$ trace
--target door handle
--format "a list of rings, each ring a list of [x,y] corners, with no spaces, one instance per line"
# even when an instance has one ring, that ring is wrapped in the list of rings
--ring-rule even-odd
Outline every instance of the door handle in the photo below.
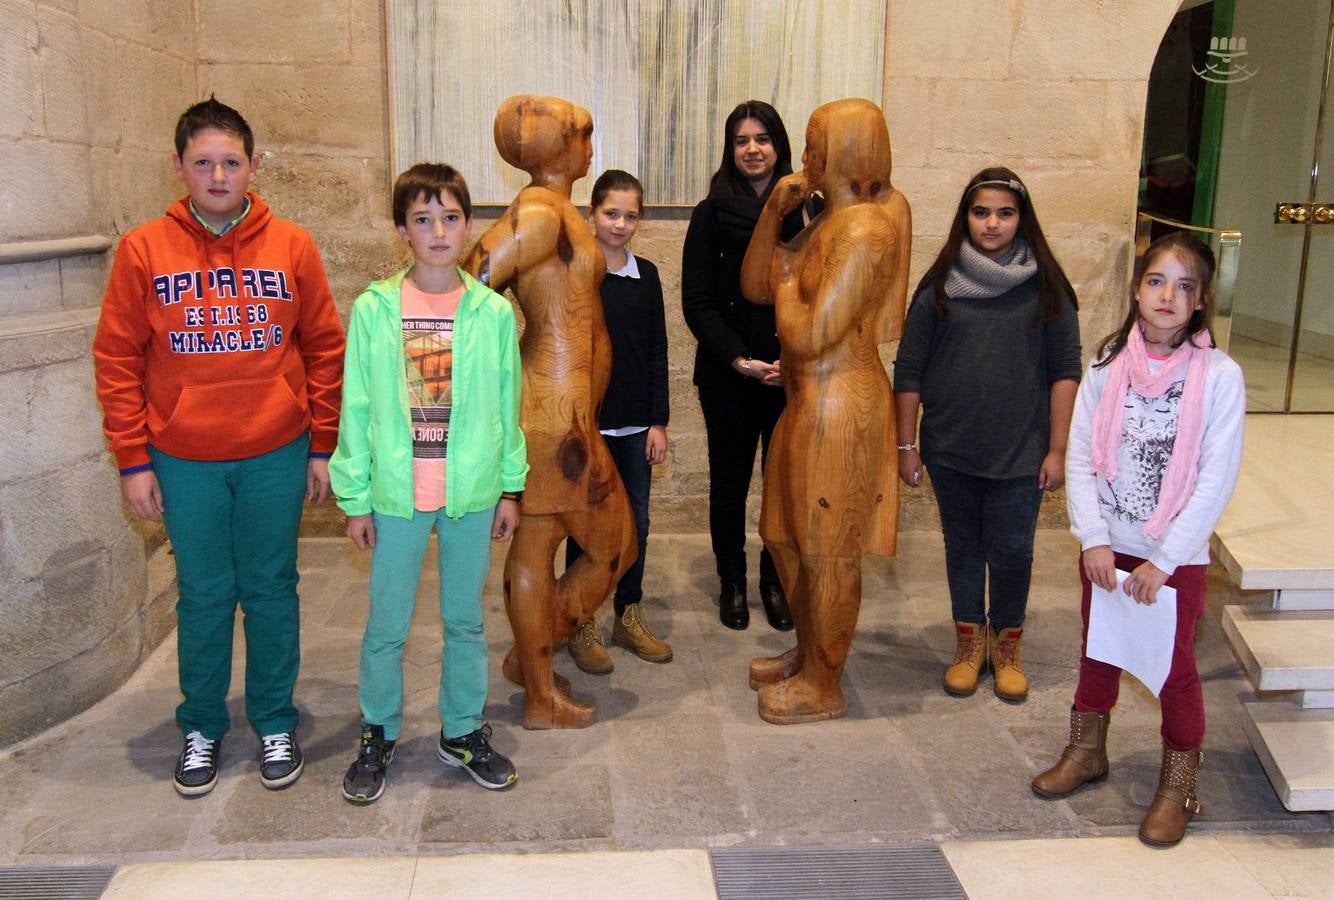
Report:
[[[1317,203],[1309,204],[1293,202],[1281,202],[1275,205],[1274,224],[1327,224],[1334,223],[1334,203]]]

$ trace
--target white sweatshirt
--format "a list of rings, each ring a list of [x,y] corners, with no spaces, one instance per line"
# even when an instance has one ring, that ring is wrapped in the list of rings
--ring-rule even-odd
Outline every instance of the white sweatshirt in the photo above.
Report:
[[[1142,398],[1132,389],[1127,392],[1121,441],[1117,453],[1118,476],[1114,482],[1092,472],[1091,441],[1094,416],[1108,378],[1108,368],[1089,367],[1077,393],[1066,460],[1066,494],[1071,530],[1084,550],[1109,544],[1115,552],[1146,559],[1170,576],[1179,565],[1209,563],[1208,541],[1233,491],[1240,466],[1246,391],[1240,367],[1223,352],[1214,348],[1210,354],[1205,386],[1204,423],[1196,486],[1182,509],[1156,542],[1141,531],[1154,511],[1176,434],[1178,407],[1185,374],[1159,398]],[[1164,362],[1149,360],[1155,372]]]

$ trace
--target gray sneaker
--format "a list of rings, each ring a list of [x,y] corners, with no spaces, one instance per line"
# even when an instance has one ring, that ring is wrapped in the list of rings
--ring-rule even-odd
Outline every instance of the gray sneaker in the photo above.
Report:
[[[518,777],[511,761],[490,747],[489,740],[492,732],[489,725],[484,724],[481,728],[461,737],[452,739],[446,738],[442,730],[437,753],[439,759],[447,765],[462,768],[481,786],[490,790],[501,790],[513,785]]]

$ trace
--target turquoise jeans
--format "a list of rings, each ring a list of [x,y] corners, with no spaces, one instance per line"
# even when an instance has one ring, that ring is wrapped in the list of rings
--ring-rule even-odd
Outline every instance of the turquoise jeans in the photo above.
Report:
[[[269,453],[243,460],[211,462],[182,459],[148,448],[164,500],[163,519],[174,551],[178,580],[178,669],[182,699],[175,716],[182,733],[198,731],[211,740],[222,737],[231,724],[225,702],[231,680],[234,621],[238,602],[242,611],[246,653],[245,698],[247,718],[260,736],[295,730],[298,714],[292,698],[300,662],[297,554],[297,539],[306,485],[309,440],[305,435]]]
[[[402,655],[414,609],[420,573],[432,528],[436,531],[439,547],[440,610],[444,625],[438,705],[445,737],[458,738],[480,728],[487,692],[487,646],[484,633],[481,597],[490,562],[492,511],[470,513],[454,521],[442,509],[434,513],[414,512],[412,520],[373,513],[376,536],[369,587],[370,608],[361,650],[359,699],[364,722],[383,726],[386,740],[398,740],[401,728],[403,697]]]

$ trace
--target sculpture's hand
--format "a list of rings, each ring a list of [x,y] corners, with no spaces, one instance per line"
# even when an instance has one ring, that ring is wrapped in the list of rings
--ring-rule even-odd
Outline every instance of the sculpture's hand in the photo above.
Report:
[[[786,216],[800,206],[812,192],[802,172],[788,174],[778,181],[774,189],[769,202],[775,204],[776,212],[781,216]]]

